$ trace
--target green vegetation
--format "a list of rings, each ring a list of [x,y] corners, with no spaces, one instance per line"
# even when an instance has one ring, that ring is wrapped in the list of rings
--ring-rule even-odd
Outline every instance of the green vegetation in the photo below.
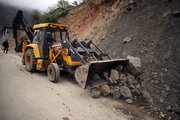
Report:
[[[78,3],[79,2],[75,1],[72,3],[74,6],[78,6]]]
[[[48,22],[56,22],[57,18],[63,17],[66,16],[71,8],[78,6],[84,3],[85,3],[86,0],[83,0],[82,3],[77,4],[79,3],[76,1],[73,2],[71,6],[67,0],[59,0],[57,5],[56,8],[48,8],[48,10],[41,15],[39,11],[35,10],[32,12],[31,16],[31,20],[33,24]],[[92,6],[92,2],[89,3],[88,1],[88,5],[91,6]]]
[[[88,2],[88,6],[91,7],[93,6],[93,2],[90,0]]]
[[[40,22],[43,22],[41,23],[46,22],[56,22],[56,19],[60,17],[62,17],[66,15],[67,15],[68,11],[68,9],[60,8],[56,8],[58,9],[52,10],[44,14],[41,18]]]
[[[31,15],[30,17],[31,17],[32,24],[36,24],[40,22],[41,15],[39,11],[35,10],[34,10]]]

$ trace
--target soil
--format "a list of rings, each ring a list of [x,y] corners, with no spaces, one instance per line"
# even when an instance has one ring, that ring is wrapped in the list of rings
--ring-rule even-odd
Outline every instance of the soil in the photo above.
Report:
[[[140,58],[142,63],[142,72],[141,76],[142,82],[143,87],[150,93],[153,98],[153,104],[140,104],[143,106],[150,112],[153,114],[161,115],[158,117],[166,117],[162,119],[180,119],[180,93],[179,89],[180,83],[180,46],[180,16],[174,15],[175,11],[180,11],[180,1],[176,0],[171,1],[165,0],[156,1],[154,0],[137,0],[131,5],[127,7],[128,9],[123,10],[119,11],[116,17],[110,25],[106,31],[107,34],[105,35],[103,40],[99,40],[99,44],[101,48],[113,58],[125,58],[129,55],[135,56]],[[132,37],[132,42],[124,43],[123,39],[127,37]]]

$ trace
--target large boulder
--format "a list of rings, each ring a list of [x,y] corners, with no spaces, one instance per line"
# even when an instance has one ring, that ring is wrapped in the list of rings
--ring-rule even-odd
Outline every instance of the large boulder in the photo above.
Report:
[[[126,67],[127,72],[131,74],[136,76],[140,74],[141,72],[141,62],[140,58],[136,57],[134,57],[129,55],[128,54],[127,59],[129,59],[129,62]]]
[[[136,67],[141,67],[141,62],[140,58],[136,57],[134,57],[129,55],[128,54],[127,59],[129,59],[130,64],[131,63]]]

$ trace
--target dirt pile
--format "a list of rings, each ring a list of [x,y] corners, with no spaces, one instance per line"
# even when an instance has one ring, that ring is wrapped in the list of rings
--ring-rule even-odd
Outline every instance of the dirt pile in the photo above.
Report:
[[[151,114],[155,114],[164,119],[180,119],[180,93],[179,89],[180,81],[179,83],[180,75],[180,45],[180,35],[180,1],[176,0],[162,0],[158,1],[152,0],[137,0],[133,2],[124,9],[120,10],[115,18],[106,31],[106,35],[102,36],[105,39],[99,39],[99,44],[102,49],[107,53],[114,58],[127,58],[128,55],[131,55],[140,58],[142,65],[142,74],[138,78],[139,81],[142,87],[145,91],[140,93],[144,96],[148,98],[153,103],[142,102],[139,98],[137,103],[145,108]],[[122,4],[123,0],[119,3]]]

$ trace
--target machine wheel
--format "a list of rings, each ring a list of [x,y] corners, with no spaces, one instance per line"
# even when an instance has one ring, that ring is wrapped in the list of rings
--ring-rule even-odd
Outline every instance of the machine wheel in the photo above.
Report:
[[[25,62],[26,70],[30,72],[34,72],[36,69],[36,61],[35,56],[33,52],[33,49],[29,49],[26,51],[25,58]]]
[[[58,65],[55,63],[50,63],[47,70],[48,77],[50,81],[55,83],[58,82],[58,81],[60,77],[60,71]]]

